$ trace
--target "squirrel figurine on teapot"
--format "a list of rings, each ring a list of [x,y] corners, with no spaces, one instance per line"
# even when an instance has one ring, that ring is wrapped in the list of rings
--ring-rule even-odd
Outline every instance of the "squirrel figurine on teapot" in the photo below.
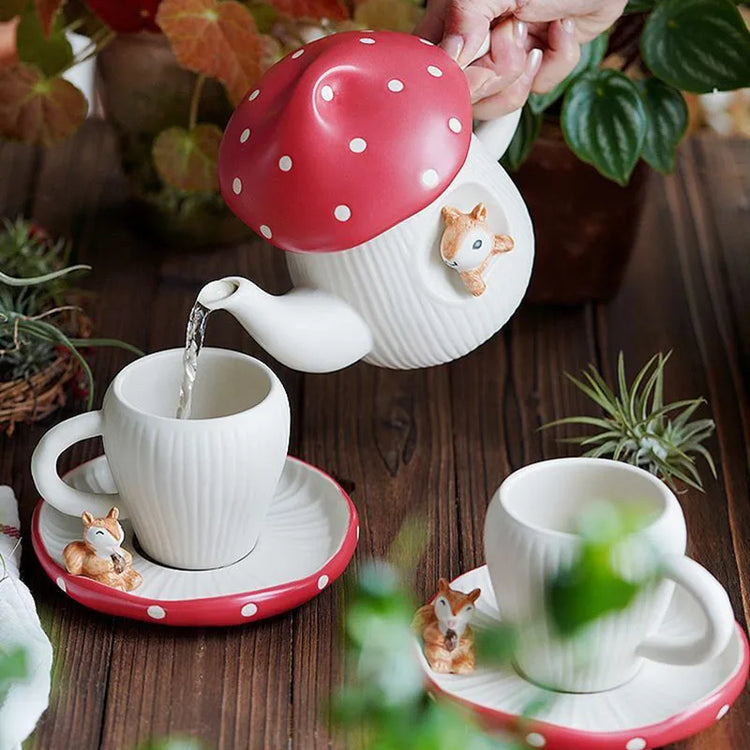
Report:
[[[515,185],[498,162],[519,123],[520,111],[480,125],[473,134],[469,87],[459,65],[429,41],[398,32],[347,31],[316,40],[277,62],[238,106],[226,129],[220,149],[219,168],[222,194],[232,211],[267,240],[285,250],[294,290],[281,296],[271,296],[246,279],[231,276],[205,285],[197,299],[206,309],[226,309],[279,361],[297,370],[327,373],[361,360],[385,367],[405,369],[437,365],[466,355],[498,331],[518,307],[529,281],[533,260],[533,231],[527,209]]]

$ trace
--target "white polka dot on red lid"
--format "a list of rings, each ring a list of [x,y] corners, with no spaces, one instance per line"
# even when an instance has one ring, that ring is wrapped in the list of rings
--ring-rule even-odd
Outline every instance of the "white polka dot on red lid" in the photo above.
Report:
[[[256,99],[260,93],[260,89],[255,89],[249,96],[247,100],[252,101]]]
[[[240,178],[236,177],[232,183],[232,189],[235,194],[238,195],[242,192],[242,182]]]
[[[65,580],[61,577],[57,577],[56,579],[56,583],[59,588],[64,592],[68,591],[67,590],[66,584]]]
[[[424,186],[430,188],[435,187],[439,181],[439,177],[437,172],[433,169],[428,169],[423,172],[421,176],[421,181]]]
[[[162,619],[166,616],[166,612],[161,606],[157,605],[152,605],[147,608],[147,613],[151,618],[156,619]]]
[[[647,743],[645,739],[637,737],[630,740],[626,745],[626,750],[643,750],[647,747]]]
[[[334,214],[335,218],[339,221],[344,222],[349,220],[351,216],[351,210],[348,205],[343,204],[339,204],[334,210]]]
[[[241,608],[241,612],[242,616],[247,617],[252,617],[257,613],[258,609],[257,605],[251,602],[246,604]]]
[[[436,46],[432,42],[428,40],[423,38],[419,38],[419,42],[423,43],[423,44],[431,46]]]
[[[240,141],[241,143],[245,143],[248,139],[250,136],[251,132],[249,128],[245,128],[242,132],[240,136]]]
[[[721,719],[726,715],[730,708],[730,704],[724,704],[719,710],[716,716],[716,720],[720,720]]]
[[[458,118],[453,117],[448,120],[448,125],[451,131],[455,133],[460,133],[462,130],[462,124]]]
[[[368,38],[361,38],[359,39],[360,43],[371,45],[376,43],[374,39]]]
[[[402,81],[398,79],[392,79],[388,81],[387,88],[392,92],[396,93],[400,92],[404,89],[404,85]]]
[[[357,137],[352,139],[349,143],[349,148],[352,152],[356,153],[360,153],[364,152],[367,146],[366,141],[362,138]]]
[[[291,55],[292,60],[293,59],[297,59],[304,54],[305,51],[304,48],[298,50]]]
[[[279,160],[278,165],[280,170],[286,172],[290,171],[292,168],[292,160],[290,156],[284,154]]]
[[[545,737],[541,733],[533,732],[526,735],[525,740],[528,745],[535,748],[542,748],[546,746],[546,741]]]
[[[259,230],[262,235],[267,239],[271,239],[272,237],[272,232],[270,228],[266,225],[264,225],[266,224],[260,225]]]
[[[329,577],[324,574],[319,577],[317,584],[319,589],[321,590],[325,588],[329,581]]]
[[[443,75],[443,71],[436,66],[431,65],[427,67],[428,73],[432,76],[438,78]]]
[[[331,101],[334,97],[334,93],[332,87],[328,85],[326,85],[321,88],[321,97],[326,101]]]

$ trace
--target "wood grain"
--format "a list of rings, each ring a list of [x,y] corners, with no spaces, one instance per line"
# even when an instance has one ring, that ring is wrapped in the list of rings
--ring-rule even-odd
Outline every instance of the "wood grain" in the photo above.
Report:
[[[291,452],[331,473],[350,488],[361,518],[361,539],[350,574],[368,558],[386,555],[405,518],[419,517],[426,541],[414,573],[414,592],[421,601],[432,593],[438,576],[454,576],[483,562],[482,520],[491,495],[508,472],[532,461],[576,452],[558,440],[574,431],[539,431],[541,424],[566,414],[593,413],[591,405],[561,376],[594,362],[611,375],[618,351],[624,351],[631,374],[655,351],[673,349],[666,395],[672,400],[704,393],[718,428],[710,447],[721,473],[706,483],[706,494],[689,491],[680,496],[690,531],[690,552],[726,585],[739,619],[746,625],[750,604],[750,414],[747,401],[750,376],[750,266],[747,243],[750,221],[750,143],[699,138],[683,147],[674,177],[653,177],[633,259],[620,294],[608,305],[563,308],[524,306],[502,332],[474,353],[450,365],[416,372],[391,372],[361,364],[331,375],[299,375],[272,362],[227,315],[217,314],[209,323],[208,344],[241,349],[269,362],[282,378],[293,406]],[[128,750],[151,738],[177,733],[199,738],[207,748],[275,750],[345,747],[329,730],[326,702],[345,672],[339,626],[349,589],[344,579],[292,614],[242,628],[173,630],[99,616],[66,599],[42,573],[27,542],[22,565],[56,652],[50,707],[28,745],[29,749]],[[46,151],[0,143],[0,215],[31,215],[50,230],[75,239],[78,259],[95,267],[86,282],[99,334],[124,338],[150,351],[182,345],[186,315],[202,283],[227,274],[247,275],[275,294],[290,287],[281,253],[258,241],[196,254],[168,248],[142,231],[125,204],[127,185],[119,169],[114,137],[105,123],[90,120],[74,139]],[[46,425],[20,428],[12,439],[0,438],[0,481],[12,483],[20,499],[25,532],[36,497],[28,471],[29,456]],[[746,692],[723,721],[700,736],[672,746],[671,750],[745,750],[750,732],[750,699]],[[94,362],[98,399],[129,356],[115,350],[100,350]],[[61,460],[63,470],[99,453],[100,443],[89,440],[72,448]]]

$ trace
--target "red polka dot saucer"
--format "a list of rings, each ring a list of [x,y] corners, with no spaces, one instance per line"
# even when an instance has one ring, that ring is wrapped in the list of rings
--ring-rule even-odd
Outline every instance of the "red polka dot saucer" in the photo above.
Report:
[[[522,727],[522,738],[528,747],[549,750],[651,750],[692,736],[722,719],[742,691],[748,678],[750,652],[744,632],[738,623],[729,644],[716,658],[694,666],[677,666],[646,660],[641,670],[631,681],[613,690],[587,694],[559,693],[537,687],[517,674],[512,667],[478,668],[469,675],[438,674],[432,671],[422,653],[421,644],[415,641],[420,663],[430,690],[462,705],[471,711],[487,729],[499,730]],[[498,623],[500,618],[486,565],[463,574],[450,584],[452,588],[466,592],[479,587],[482,593],[476,603],[476,615],[471,627],[477,629]],[[694,601],[679,586],[659,632],[677,641],[700,628],[703,616]],[[542,706],[531,719],[523,717],[524,710],[531,704]]]
[[[223,568],[201,571],[180,570],[161,565],[143,555],[132,543],[132,530],[128,521],[122,522],[129,548],[133,554],[133,567],[144,577],[141,586],[132,592],[125,593],[84,577],[67,574],[62,564],[62,551],[68,542],[81,538],[81,518],[63,514],[41,500],[35,510],[32,525],[32,538],[34,549],[45,571],[68,596],[91,609],[133,619],[177,626],[221,626],[241,624],[274,616],[294,608],[315,597],[341,575],[353,555],[359,535],[358,516],[351,499],[333,479],[320,470],[298,459],[288,457],[262,534],[254,550],[244,559]],[[105,457],[101,456],[72,470],[64,479],[73,487],[96,492],[115,492],[115,486]]]

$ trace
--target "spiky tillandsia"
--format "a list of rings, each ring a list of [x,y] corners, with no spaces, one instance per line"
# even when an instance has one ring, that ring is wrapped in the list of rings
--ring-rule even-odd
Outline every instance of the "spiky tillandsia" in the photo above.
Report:
[[[716,468],[710,453],[702,444],[714,431],[715,425],[712,419],[688,420],[705,401],[702,397],[664,404],[664,369],[672,351],[665,355],[660,352],[654,355],[638,373],[630,386],[627,385],[623,352],[619,353],[617,371],[618,393],[611,389],[593,364],[583,371],[583,381],[565,373],[569,380],[604,411],[603,417],[577,416],[556,420],[543,426],[543,429],[563,425],[581,425],[601,428],[602,432],[592,435],[567,438],[563,441],[587,447],[584,457],[609,457],[642,467],[664,480],[673,489],[675,478],[701,491],[703,487],[696,465],[695,455],[703,456],[715,478]]]

